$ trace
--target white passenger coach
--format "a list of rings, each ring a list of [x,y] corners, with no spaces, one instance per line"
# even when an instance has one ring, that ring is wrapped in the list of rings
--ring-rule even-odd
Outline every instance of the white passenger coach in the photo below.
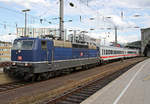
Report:
[[[117,59],[122,58],[126,58],[139,56],[139,50],[138,49],[134,49],[122,48],[118,47],[106,46],[100,46],[100,57],[103,61],[108,60]]]

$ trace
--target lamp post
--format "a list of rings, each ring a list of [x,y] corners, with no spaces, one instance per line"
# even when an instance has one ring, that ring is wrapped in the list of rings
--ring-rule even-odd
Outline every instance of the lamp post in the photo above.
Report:
[[[59,30],[60,34],[59,32],[60,37],[59,35],[60,39],[60,40],[64,40],[64,0],[60,0],[60,9],[59,7],[60,11],[59,9],[60,14],[59,12],[60,17],[58,18],[60,18],[59,21]]]
[[[115,26],[115,46],[117,46],[117,26]]]
[[[24,32],[24,36],[26,36],[26,32],[27,24],[27,13],[26,12],[30,11],[30,9],[26,9],[21,11],[25,13],[25,25]]]
[[[114,23],[113,26],[114,24],[115,36],[115,44],[114,44],[116,48],[117,44],[117,29],[118,29],[116,25]],[[111,19],[113,17],[107,17],[105,18]]]

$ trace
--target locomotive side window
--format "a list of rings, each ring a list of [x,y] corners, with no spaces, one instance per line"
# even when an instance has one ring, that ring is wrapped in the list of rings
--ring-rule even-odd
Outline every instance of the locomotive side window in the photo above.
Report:
[[[47,49],[47,41],[41,41],[41,48],[43,49]]]

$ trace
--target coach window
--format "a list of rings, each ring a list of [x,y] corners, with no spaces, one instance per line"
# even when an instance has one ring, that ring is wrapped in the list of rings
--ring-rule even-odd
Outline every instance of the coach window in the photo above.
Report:
[[[47,41],[41,41],[41,48],[44,50],[48,49],[47,48]]]
[[[105,49],[103,54],[104,56],[105,54]]]

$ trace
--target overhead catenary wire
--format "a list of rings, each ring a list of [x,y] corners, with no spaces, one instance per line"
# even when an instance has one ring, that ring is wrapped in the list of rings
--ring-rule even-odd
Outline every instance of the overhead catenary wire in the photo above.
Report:
[[[0,6],[1,9],[5,9],[6,10],[14,13],[21,14],[23,17],[24,15],[24,13],[23,12],[12,9],[8,9],[10,8]],[[29,13],[27,15],[34,19],[38,20],[39,22],[41,18],[36,16],[34,16]],[[44,18],[43,20],[46,24],[46,22],[49,23],[50,21],[48,21],[48,20]],[[51,20],[53,20],[52,18]],[[53,22],[51,22],[51,23],[52,23]]]

